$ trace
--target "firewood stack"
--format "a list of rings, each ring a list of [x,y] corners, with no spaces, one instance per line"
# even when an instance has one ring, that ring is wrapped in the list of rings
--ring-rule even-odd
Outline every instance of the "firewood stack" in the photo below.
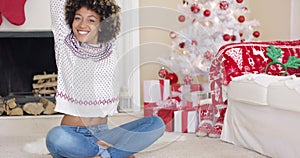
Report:
[[[12,98],[6,101],[5,102],[5,111],[7,115],[12,116],[22,116],[24,114],[23,110],[16,102],[16,98]]]
[[[16,100],[16,98],[11,98],[5,101],[3,101],[3,99],[0,98],[0,115],[4,114],[5,111],[8,116],[21,116],[25,114],[31,115],[35,115],[35,116],[43,114],[48,115],[56,113],[54,110],[55,106],[55,104],[51,101],[43,97],[41,97],[39,101],[35,102],[30,102],[26,103],[23,105],[18,104]]]
[[[55,95],[55,94],[57,90],[57,75],[55,73],[51,74],[46,74],[46,72],[45,71],[43,75],[34,75],[33,80],[37,82],[32,84],[34,93],[36,96],[40,96],[40,95],[44,96],[48,96]]]
[[[0,117],[5,111],[5,107],[4,98],[3,100],[2,96],[0,96]]]

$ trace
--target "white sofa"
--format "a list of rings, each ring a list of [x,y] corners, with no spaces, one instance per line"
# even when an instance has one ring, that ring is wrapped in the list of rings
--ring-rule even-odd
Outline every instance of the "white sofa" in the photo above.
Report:
[[[293,76],[274,76],[263,74],[246,74],[232,79],[228,86],[228,104],[221,136],[221,140],[253,150],[265,155],[275,158],[300,158],[300,78]]]

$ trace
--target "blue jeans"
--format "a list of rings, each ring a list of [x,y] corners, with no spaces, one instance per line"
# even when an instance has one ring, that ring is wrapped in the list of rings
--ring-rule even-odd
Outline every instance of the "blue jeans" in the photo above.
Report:
[[[57,126],[50,130],[46,138],[46,144],[48,149],[53,157],[54,158],[86,158],[96,156],[100,156],[103,158],[125,158],[128,156],[138,152],[153,144],[156,140],[162,136],[165,130],[165,126],[161,118],[156,116],[149,116],[151,117],[146,117],[127,123],[115,128],[109,129],[107,124],[103,124],[95,126],[82,127],[74,126]],[[113,146],[106,149],[102,146],[96,143],[96,142],[101,140],[113,145]]]

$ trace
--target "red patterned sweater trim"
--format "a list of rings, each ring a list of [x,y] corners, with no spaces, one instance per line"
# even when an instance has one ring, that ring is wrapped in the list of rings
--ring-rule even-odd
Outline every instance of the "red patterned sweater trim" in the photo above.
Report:
[[[85,106],[92,105],[104,105],[113,103],[118,101],[120,99],[117,97],[108,99],[98,100],[91,101],[81,100],[76,99],[66,94],[61,92],[57,92],[56,95],[56,97],[59,97],[72,103],[83,105],[87,105]]]

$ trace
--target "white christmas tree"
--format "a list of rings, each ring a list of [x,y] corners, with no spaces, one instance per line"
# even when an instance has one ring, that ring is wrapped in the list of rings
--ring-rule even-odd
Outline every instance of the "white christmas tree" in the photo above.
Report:
[[[229,43],[235,42],[252,41],[260,35],[259,31],[253,29],[260,24],[257,20],[246,20],[246,14],[250,12],[245,5],[244,0],[183,0],[182,4],[179,7],[180,14],[178,20],[180,23],[180,27],[175,30],[179,31],[170,31],[170,37],[172,40],[172,51],[169,59],[162,58],[158,58],[159,61],[178,75],[182,75],[189,78],[195,76],[204,75],[208,75],[209,67],[214,56],[222,45]]]

